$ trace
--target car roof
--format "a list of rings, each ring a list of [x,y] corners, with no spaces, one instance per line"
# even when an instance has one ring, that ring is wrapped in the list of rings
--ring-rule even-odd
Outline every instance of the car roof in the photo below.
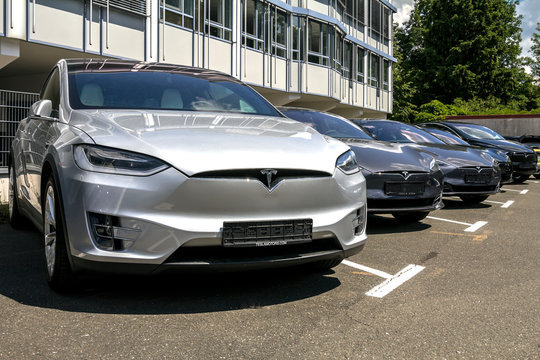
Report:
[[[244,84],[241,81],[227,74],[218,71],[201,68],[164,63],[146,62],[129,60],[109,59],[93,59],[69,59],[63,60],[66,62],[68,73],[75,73],[87,72],[98,73],[123,72],[131,72],[135,71],[144,72],[164,72],[196,76],[211,81],[226,81]]]

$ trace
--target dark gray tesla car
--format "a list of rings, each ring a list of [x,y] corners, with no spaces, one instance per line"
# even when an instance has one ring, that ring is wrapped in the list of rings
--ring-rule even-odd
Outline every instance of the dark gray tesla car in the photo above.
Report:
[[[412,125],[390,120],[370,119],[372,120],[355,120],[355,123],[359,124],[377,139],[381,140],[407,144],[434,154],[440,167],[444,174],[443,196],[458,196],[464,201],[470,203],[476,203],[486,200],[489,195],[497,193],[500,187],[501,171],[495,159],[487,153],[476,149],[446,144],[424,130]]]
[[[471,145],[462,139],[449,132],[440,129],[428,128],[424,129],[436,137],[440,140],[448,144],[461,146],[466,147],[471,147],[479,150],[488,152],[498,163],[499,167],[501,170],[501,184],[511,183],[513,180],[512,174],[513,170],[512,162],[505,152],[494,148],[488,148],[477,146]]]
[[[372,214],[381,213],[390,213],[398,220],[408,222],[419,221],[426,217],[430,211],[442,208],[442,191],[443,175],[433,156],[421,150],[404,145],[387,142],[377,141],[367,134],[359,127],[348,120],[336,115],[306,109],[281,107],[280,111],[290,118],[307,124],[322,134],[341,140],[351,148],[355,154],[359,165],[367,183],[367,192],[368,212]]]
[[[531,148],[523,144],[517,142],[504,139],[504,137],[496,132],[484,126],[457,122],[443,121],[445,122],[432,122],[419,124],[419,126],[432,129],[433,128],[448,131],[465,140],[470,144],[505,151],[512,161],[513,167],[513,175],[514,181],[519,183],[526,180],[537,171],[537,156]]]

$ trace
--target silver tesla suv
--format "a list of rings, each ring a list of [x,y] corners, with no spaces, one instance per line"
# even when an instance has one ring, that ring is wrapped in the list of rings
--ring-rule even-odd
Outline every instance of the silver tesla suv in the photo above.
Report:
[[[50,73],[41,93],[41,100],[33,104],[29,116],[20,123],[12,145],[9,170],[10,188],[9,214],[11,225],[19,226],[24,215],[42,230],[49,285],[58,292],[72,289],[80,272],[153,273],[178,270],[239,270],[307,264],[322,268],[335,267],[342,259],[360,251],[365,243],[366,195],[365,179],[359,169],[353,152],[342,142],[321,135],[310,127],[285,117],[250,87],[225,74],[205,69],[116,60],[61,60]]]

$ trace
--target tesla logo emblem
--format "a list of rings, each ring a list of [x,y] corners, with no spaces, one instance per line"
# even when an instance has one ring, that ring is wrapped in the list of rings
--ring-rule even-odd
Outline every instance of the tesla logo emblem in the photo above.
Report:
[[[404,171],[401,173],[405,180],[407,180],[409,176],[410,175],[408,171]]]
[[[272,181],[272,177],[277,174],[277,170],[273,169],[264,169],[260,171],[261,174],[266,175],[267,185],[268,189],[272,189],[272,185],[271,187]]]
[[[477,172],[480,173],[481,171],[481,167],[480,166],[476,166]]]

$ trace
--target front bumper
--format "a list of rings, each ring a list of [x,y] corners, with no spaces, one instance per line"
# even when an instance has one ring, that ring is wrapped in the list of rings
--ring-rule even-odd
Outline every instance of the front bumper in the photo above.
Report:
[[[474,167],[463,167],[461,168],[453,168],[445,173],[443,192],[443,196],[470,195],[489,195],[498,193],[500,188],[501,176],[501,172],[499,168],[487,167],[478,168]],[[484,181],[472,182],[467,179],[472,176],[485,176]]]
[[[374,214],[402,212],[429,211],[440,209],[444,206],[442,200],[442,193],[443,175],[441,171],[429,173],[422,172],[414,173],[407,173],[407,178],[400,172],[365,173],[367,190],[368,212]],[[424,192],[417,194],[393,194],[388,192],[386,186],[392,184],[423,184]]]
[[[533,153],[510,153],[509,156],[512,162],[513,170],[514,173],[520,175],[531,175],[537,172],[538,161],[537,158],[537,154]]]
[[[190,178],[172,168],[148,177],[137,177],[103,174],[83,171],[74,166],[62,168],[62,189],[72,264],[75,270],[85,270],[130,273],[151,273],[175,270],[237,270],[294,265],[321,260],[343,258],[361,249],[366,240],[365,223],[360,231],[355,228],[358,211],[366,205],[365,180],[360,173],[347,176],[337,169],[332,176],[321,178],[286,179],[270,192],[258,179],[214,179]],[[253,222],[305,218],[313,219],[313,241],[304,245],[287,245],[252,248],[251,252],[240,249],[225,249],[222,245],[223,222]],[[98,245],[90,214],[102,214],[113,218],[121,236],[123,245],[117,250],[105,250]]]

